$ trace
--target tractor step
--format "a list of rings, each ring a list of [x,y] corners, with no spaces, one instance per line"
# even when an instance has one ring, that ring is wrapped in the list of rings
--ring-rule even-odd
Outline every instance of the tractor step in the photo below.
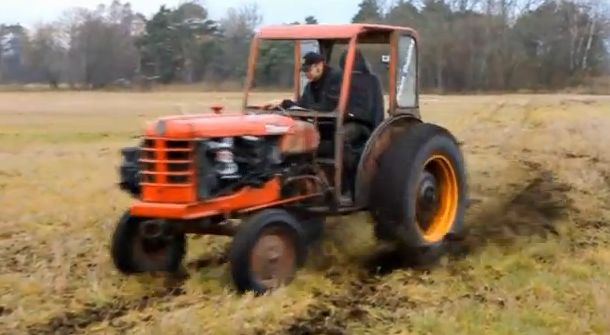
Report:
[[[316,161],[318,164],[330,166],[334,166],[335,162],[335,160],[334,159],[322,158],[317,158]]]

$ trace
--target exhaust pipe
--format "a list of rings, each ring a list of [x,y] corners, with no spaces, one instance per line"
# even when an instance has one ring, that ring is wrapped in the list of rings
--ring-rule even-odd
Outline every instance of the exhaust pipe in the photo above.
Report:
[[[145,238],[150,239],[160,238],[161,236],[165,235],[166,231],[166,227],[165,220],[155,219],[157,220],[148,220],[143,222],[140,226],[140,230],[141,236]]]

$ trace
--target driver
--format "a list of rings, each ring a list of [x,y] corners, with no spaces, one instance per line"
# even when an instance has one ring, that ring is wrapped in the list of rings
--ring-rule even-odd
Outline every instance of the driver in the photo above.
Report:
[[[332,111],[336,109],[338,103],[342,80],[342,72],[331,67],[327,64],[324,56],[316,52],[310,52],[304,55],[301,70],[306,76],[309,81],[305,87],[301,96],[296,102],[289,99],[271,101],[263,106],[264,109],[271,109],[279,107],[286,109],[296,105],[302,108],[318,111]]]
[[[303,58],[301,69],[309,81],[305,87],[302,95],[296,102],[289,99],[271,101],[263,106],[264,109],[273,109],[279,107],[287,109],[295,105],[310,110],[325,112],[333,111],[337,108],[342,82],[343,73],[329,66],[323,55],[315,52],[309,52]],[[366,135],[366,128],[358,122],[352,122],[348,119],[343,125],[344,133],[343,141],[344,145],[344,169],[342,187],[343,201],[351,202],[355,193],[354,184],[359,155],[352,148],[359,146]],[[334,146],[329,147],[323,146],[317,151],[320,156],[334,156]],[[352,92],[353,96],[362,92]]]

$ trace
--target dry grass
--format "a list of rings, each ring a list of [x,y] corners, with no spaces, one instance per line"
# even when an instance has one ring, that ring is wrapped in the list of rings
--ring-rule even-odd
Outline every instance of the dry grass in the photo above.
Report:
[[[0,93],[0,260],[0,334],[16,334],[280,334],[608,334],[610,306],[610,154],[607,149],[610,138],[610,98],[560,95],[536,96],[520,95],[473,97],[422,96],[422,111],[428,120],[448,127],[463,143],[469,169],[472,197],[481,200],[467,211],[468,233],[453,245],[451,255],[430,270],[395,269],[391,254],[377,250],[367,218],[363,214],[342,221],[330,220],[323,243],[311,250],[310,262],[293,284],[261,298],[236,295],[230,288],[225,264],[211,261],[205,268],[195,260],[222,254],[228,239],[209,237],[189,241],[190,280],[170,290],[164,280],[147,276],[126,278],[114,271],[108,256],[108,241],[115,222],[130,200],[116,188],[119,147],[132,144],[144,121],[182,109],[201,110],[218,101],[232,107],[239,105],[240,93],[216,94],[177,92],[143,94],[131,93],[48,93]],[[273,94],[260,94],[257,99],[269,99]],[[371,267],[381,271],[377,275],[367,272]]]

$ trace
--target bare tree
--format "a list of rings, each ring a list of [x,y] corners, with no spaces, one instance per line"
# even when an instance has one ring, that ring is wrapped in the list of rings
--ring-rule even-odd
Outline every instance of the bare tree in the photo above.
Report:
[[[60,33],[61,29],[59,25],[55,23],[49,23],[45,24],[40,24],[35,27],[31,38],[29,42],[26,60],[30,68],[37,72],[53,88],[58,88],[61,79],[62,71],[66,50],[62,43]]]
[[[222,50],[220,54],[225,64],[221,70],[226,77],[241,78],[246,73],[247,57],[249,53],[249,44],[255,30],[262,22],[262,18],[259,7],[256,3],[250,3],[237,8],[230,8],[227,12],[225,16],[220,22],[220,26],[223,36]]]

